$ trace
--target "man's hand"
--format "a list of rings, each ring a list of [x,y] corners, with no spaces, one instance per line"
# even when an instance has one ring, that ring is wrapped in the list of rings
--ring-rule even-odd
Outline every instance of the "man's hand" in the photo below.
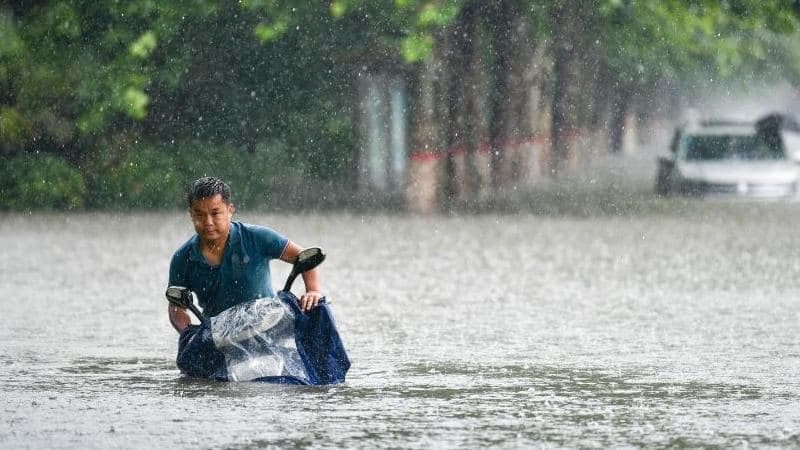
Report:
[[[311,290],[302,295],[300,299],[300,307],[301,311],[306,312],[311,310],[319,305],[320,300],[323,296],[319,291]]]
[[[318,306],[323,296],[321,292],[321,285],[317,269],[312,269],[301,274],[306,288],[306,293],[300,297],[299,305],[302,312],[306,312]],[[280,259],[291,264],[295,263],[298,253],[304,249],[294,242],[289,241]]]

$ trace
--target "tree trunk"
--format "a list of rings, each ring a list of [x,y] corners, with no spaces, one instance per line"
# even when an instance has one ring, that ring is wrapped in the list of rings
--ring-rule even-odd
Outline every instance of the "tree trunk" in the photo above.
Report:
[[[439,163],[442,159],[441,150],[441,140],[440,106],[442,101],[438,100],[440,89],[438,83],[442,76],[442,65],[438,52],[433,55],[418,65],[416,77],[412,90],[412,109],[413,130],[411,139],[412,145],[409,179],[407,190],[407,205],[409,210],[422,213],[432,213],[436,208],[440,182]]]
[[[453,171],[448,173],[453,177],[452,184],[455,196],[461,201],[470,202],[476,198],[480,188],[480,181],[476,159],[480,139],[482,98],[483,94],[480,88],[482,84],[482,61],[480,53],[480,36],[478,6],[474,1],[464,6],[451,29],[449,43],[449,65],[450,91],[447,97],[450,108],[448,114],[451,119],[449,123],[448,142],[451,151],[450,158]]]
[[[620,153],[623,147],[623,143],[625,132],[626,118],[629,110],[630,98],[631,100],[630,90],[617,85],[611,106],[610,122],[609,127],[609,148],[611,153]]]
[[[518,183],[525,174],[526,160],[527,156],[521,144],[523,139],[529,137],[533,132],[533,119],[534,109],[531,104],[532,97],[530,93],[534,88],[534,45],[531,38],[530,24],[527,15],[520,11],[512,11],[512,18],[510,57],[510,66],[507,74],[509,78],[508,87],[509,91],[510,115],[505,122],[506,128],[504,133],[507,142],[511,148],[511,153],[505,162],[507,166],[505,172],[509,182]]]
[[[437,96],[435,107],[437,112],[436,116],[441,126],[441,148],[444,152],[443,156],[444,170],[442,183],[441,203],[444,209],[450,209],[459,191],[457,175],[457,166],[456,155],[454,149],[458,146],[459,133],[463,125],[457,111],[457,107],[460,101],[460,84],[457,76],[460,68],[458,58],[452,55],[457,55],[458,48],[457,37],[457,25],[453,25],[444,29],[439,38],[434,52],[441,61],[441,75],[438,81],[439,92],[443,95]]]
[[[504,145],[509,124],[512,120],[513,108],[510,88],[512,84],[510,67],[511,63],[513,19],[513,13],[510,0],[499,0],[490,7],[491,17],[493,56],[492,72],[494,85],[492,95],[491,119],[489,126],[489,138],[491,157],[491,186],[496,195],[501,190],[505,174],[504,168],[506,160]]]
[[[579,116],[578,109],[580,97],[580,62],[578,58],[580,50],[580,41],[587,33],[586,24],[582,12],[587,9],[582,0],[564,0],[553,4],[552,14],[554,21],[554,71],[555,81],[552,106],[552,121],[551,134],[552,150],[549,161],[550,174],[556,175],[574,162],[575,154],[573,142],[579,127]]]

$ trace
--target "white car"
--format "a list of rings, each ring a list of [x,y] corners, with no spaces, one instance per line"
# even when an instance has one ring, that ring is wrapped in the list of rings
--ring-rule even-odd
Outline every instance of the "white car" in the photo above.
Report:
[[[787,156],[780,134],[766,132],[754,123],[707,121],[680,127],[675,133],[668,156],[659,157],[656,181],[656,191],[659,195],[680,194],[696,196],[723,196],[769,198],[795,198],[800,190],[800,165]]]

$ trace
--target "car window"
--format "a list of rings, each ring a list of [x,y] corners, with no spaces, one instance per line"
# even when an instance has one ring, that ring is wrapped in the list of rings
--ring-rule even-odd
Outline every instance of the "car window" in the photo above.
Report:
[[[784,158],[784,153],[780,147],[770,146],[763,140],[754,135],[694,135],[686,137],[686,159],[698,161],[709,160],[743,159],[750,160],[771,160]]]

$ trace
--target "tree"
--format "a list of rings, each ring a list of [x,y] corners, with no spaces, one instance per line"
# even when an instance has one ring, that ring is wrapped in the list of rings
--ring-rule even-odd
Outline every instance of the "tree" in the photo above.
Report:
[[[0,156],[5,160],[25,158],[3,167],[42,167],[29,173],[78,171],[83,180],[73,192],[86,192],[87,199],[100,193],[108,202],[86,201],[88,207],[139,201],[120,194],[136,191],[154,198],[194,172],[216,170],[222,166],[197,161],[215,159],[238,169],[230,171],[253,193],[286,180],[312,177],[341,185],[357,171],[357,113],[355,96],[358,73],[380,71],[406,76],[414,94],[411,107],[418,127],[411,132],[414,143],[450,156],[443,198],[475,199],[482,181],[478,150],[487,140],[491,148],[491,185],[498,192],[522,173],[507,145],[534,134],[536,79],[548,80],[541,103],[551,105],[552,169],[559,171],[579,155],[570,139],[579,128],[608,129],[612,149],[619,146],[626,117],[667,114],[659,105],[676,103],[675,96],[690,96],[696,79],[735,78],[742,72],[787,79],[800,86],[800,53],[795,45],[800,9],[796,0],[691,1],[587,0],[501,0],[493,3],[474,0],[334,0],[330,2],[284,2],[276,0],[181,0],[173,2],[131,1],[46,0],[34,2],[6,1],[0,8]],[[66,166],[32,157],[41,153],[68,162]],[[465,148],[462,165],[452,148]],[[546,57],[553,65],[537,63]],[[193,156],[198,152],[219,158]],[[662,86],[674,86],[667,95]]]

